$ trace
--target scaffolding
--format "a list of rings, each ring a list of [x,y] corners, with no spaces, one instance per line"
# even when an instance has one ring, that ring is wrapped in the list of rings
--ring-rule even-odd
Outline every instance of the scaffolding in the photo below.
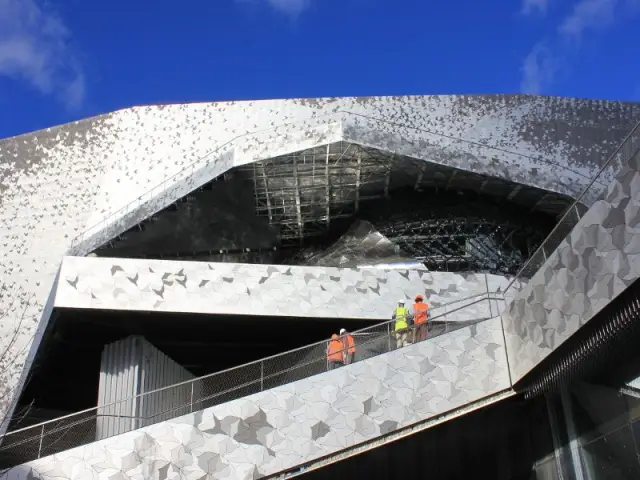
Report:
[[[570,203],[568,197],[499,178],[459,169],[347,142],[341,141],[258,161],[234,168],[165,208],[108,243],[100,253],[150,258],[183,258],[212,260],[304,264],[307,257],[316,257],[332,245],[357,219],[370,221],[378,231],[411,257],[424,263],[429,269],[444,271],[487,271],[499,273],[511,273],[517,270],[542,238],[553,226],[544,223],[532,226],[530,217],[542,215],[552,221],[554,215],[561,215]],[[178,220],[192,217],[190,210],[209,212],[198,217],[198,224],[179,224],[184,234],[176,237],[172,229]],[[226,219],[221,228],[242,230],[242,235],[225,237],[213,219]],[[250,183],[250,192],[245,201],[236,201],[238,188]],[[456,200],[467,195],[473,199],[465,205]],[[509,217],[501,212],[516,209]],[[499,206],[489,212],[492,204]]]
[[[450,216],[409,221],[381,222],[377,224],[378,231],[404,251],[409,253],[432,271],[481,271],[499,274],[514,274],[543,240],[546,231],[504,218],[495,218],[468,216],[462,216],[465,212],[460,211]]]
[[[354,216],[359,210],[361,202],[388,196],[391,173],[393,169],[394,157],[375,150],[346,142],[340,142],[257,162],[240,169],[250,170],[254,186],[257,215],[269,217],[269,223],[279,226],[283,243],[303,243],[305,238],[325,234],[335,219]]]

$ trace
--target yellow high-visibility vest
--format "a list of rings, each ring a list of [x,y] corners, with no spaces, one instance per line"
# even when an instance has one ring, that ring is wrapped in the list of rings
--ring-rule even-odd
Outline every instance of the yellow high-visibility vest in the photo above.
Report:
[[[408,317],[408,310],[403,307],[397,307],[395,311],[395,319],[396,317],[395,326],[395,331],[402,330],[408,328],[407,315]]]

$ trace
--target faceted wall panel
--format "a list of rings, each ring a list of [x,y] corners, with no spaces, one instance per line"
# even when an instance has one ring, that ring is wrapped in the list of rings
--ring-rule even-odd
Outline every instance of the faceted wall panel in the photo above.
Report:
[[[512,378],[514,382],[521,378],[595,315],[614,298],[640,277],[640,155],[636,154],[628,166],[622,169],[608,188],[602,199],[596,202],[530,281],[516,296],[503,315],[503,319]]]
[[[15,480],[69,478],[80,480],[111,480],[116,477],[121,480],[176,480],[185,478],[238,479],[253,479],[272,474],[367,441],[401,428],[439,415],[510,387],[500,319],[496,318],[427,341],[345,367],[135,431],[18,466],[0,476],[0,480]]]
[[[504,290],[509,281],[506,277],[484,274],[461,274],[420,270],[384,270],[376,268],[347,268],[287,266],[136,259],[120,259],[89,257],[65,257],[61,270],[55,303],[57,307],[204,313],[333,318],[389,319],[399,299],[405,299],[409,305],[420,292],[433,307],[456,300]],[[449,320],[465,320],[497,316],[497,307],[491,312],[487,301],[446,318]]]
[[[407,154],[422,160],[495,176],[570,195],[576,194],[640,117],[640,106],[635,104],[514,95],[510,96],[440,96],[301,99],[135,107],[0,141],[0,352],[11,346],[0,367],[0,419],[10,409],[33,359],[49,317],[50,298],[63,255],[84,255],[233,166],[343,140],[358,142],[386,151]]]

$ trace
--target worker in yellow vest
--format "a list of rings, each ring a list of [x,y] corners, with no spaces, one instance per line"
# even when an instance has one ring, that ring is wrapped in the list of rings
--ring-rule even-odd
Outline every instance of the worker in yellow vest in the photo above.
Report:
[[[398,305],[394,311],[392,319],[395,320],[394,327],[394,331],[396,342],[396,348],[401,348],[410,344],[409,337],[410,339],[409,320],[410,314],[407,308],[405,308],[405,303],[404,299],[398,300]]]

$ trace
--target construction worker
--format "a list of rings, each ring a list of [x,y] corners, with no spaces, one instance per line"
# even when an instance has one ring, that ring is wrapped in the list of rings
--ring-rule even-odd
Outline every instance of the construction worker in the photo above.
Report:
[[[404,307],[405,303],[404,299],[398,300],[398,305],[394,311],[392,319],[395,320],[394,327],[394,332],[396,340],[396,348],[401,348],[410,344],[409,339],[409,322],[410,312]]]
[[[342,339],[343,343],[344,352],[345,352],[344,360],[345,366],[353,363],[355,356],[356,350],[354,338],[344,328],[340,330],[340,335]]]
[[[328,370],[332,370],[339,367],[344,365],[344,349],[343,342],[337,334],[333,334],[330,341],[328,342],[327,353],[327,362]]]
[[[414,327],[413,331],[414,333],[414,343],[422,341],[427,338],[428,328],[428,317],[429,305],[424,300],[423,296],[419,294],[415,298],[415,302],[412,307],[412,316]]]

